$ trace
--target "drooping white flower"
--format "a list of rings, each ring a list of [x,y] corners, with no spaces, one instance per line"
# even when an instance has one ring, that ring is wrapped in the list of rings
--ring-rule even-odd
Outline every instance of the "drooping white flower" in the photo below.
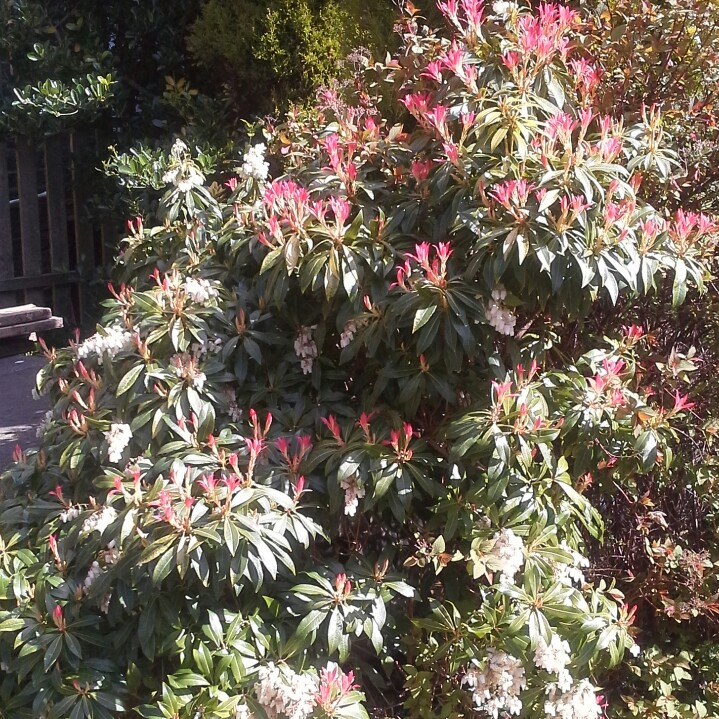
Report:
[[[269,172],[269,164],[265,159],[266,146],[262,143],[259,143],[250,148],[243,156],[243,164],[239,171],[241,176],[245,178],[252,178],[259,181],[263,181],[267,179]]]
[[[340,485],[345,493],[345,506],[344,513],[349,516],[355,516],[359,505],[359,500],[365,496],[365,489],[358,481],[357,475],[353,475],[345,479],[341,480]]]
[[[230,404],[228,408],[228,414],[232,422],[239,422],[242,417],[242,411],[236,401],[233,400]]]
[[[110,462],[116,463],[120,461],[123,453],[133,435],[129,425],[122,423],[112,423],[109,431],[103,433],[108,443],[108,458]]]
[[[294,342],[294,348],[296,355],[300,358],[303,374],[309,374],[312,372],[314,360],[318,355],[318,349],[312,335],[314,329],[316,329],[316,325],[312,326],[306,326],[302,325]]]
[[[218,296],[218,291],[212,286],[210,282],[202,278],[188,277],[184,283],[184,290],[186,295],[196,304],[205,305],[212,299]]]
[[[110,566],[118,561],[120,554],[115,545],[114,540],[107,545],[107,549],[100,553],[105,565],[105,570],[101,566],[98,560],[94,560],[83,583],[82,589],[84,594],[89,594],[92,586],[99,576],[100,576],[106,571],[106,567]],[[112,596],[112,592],[108,591],[100,598],[100,608],[106,615],[109,611],[109,604]]]
[[[571,564],[558,562],[554,562],[552,566],[555,580],[566,586],[572,587],[575,584],[580,586],[585,583],[584,573],[580,570],[589,566],[589,560],[580,553],[574,550],[564,541],[560,545],[562,549],[571,553],[573,560]]]
[[[94,334],[75,347],[78,359],[82,360],[96,355],[99,365],[103,364],[104,359],[108,356],[111,362],[119,352],[128,351],[134,347],[134,336],[119,323],[115,323],[100,333]]]
[[[235,719],[256,719],[252,713],[249,708],[246,704],[239,704],[235,709]]]
[[[347,347],[352,341],[357,330],[357,323],[353,320],[349,320],[345,325],[340,337],[340,347],[343,348]]]
[[[518,9],[518,5],[516,2],[512,2],[505,0],[496,0],[492,6],[492,11],[494,15],[502,19],[506,19],[512,12]]]
[[[224,392],[225,400],[228,406],[228,414],[233,422],[239,422],[242,417],[242,412],[237,402],[235,392],[229,387],[225,387]]]
[[[567,641],[562,639],[557,634],[553,634],[549,644],[545,641],[543,637],[539,638],[535,649],[534,662],[537,667],[543,669],[552,674],[557,675],[557,686],[559,690],[565,692],[570,690],[573,680],[570,673],[566,668],[570,661],[570,647]]]
[[[562,640],[559,635],[553,634],[549,645],[542,636],[540,637],[535,648],[534,663],[539,668],[545,669],[549,673],[556,674],[565,669],[570,660],[570,646],[566,640]]]
[[[492,292],[492,296],[487,306],[486,312],[487,320],[494,329],[502,334],[513,336],[517,319],[513,312],[503,304],[507,294],[506,290],[502,285],[498,285]]]
[[[117,517],[117,513],[115,509],[111,507],[103,507],[87,518],[83,524],[82,533],[89,533],[96,530],[102,534],[105,530]]]
[[[81,510],[80,507],[70,506],[60,513],[60,518],[63,523],[67,523],[72,521],[79,516]]]
[[[299,674],[286,666],[279,667],[272,662],[261,668],[254,689],[257,701],[265,711],[269,719],[308,719],[311,715],[315,705],[315,697],[318,687],[317,677],[307,673]]]
[[[108,544],[106,549],[101,554],[105,566],[110,566],[116,563],[120,557],[120,553],[116,546],[114,540]]]
[[[177,137],[170,151],[170,155],[176,160],[181,160],[183,156],[188,150],[187,146],[184,141]]]
[[[102,570],[97,560],[93,561],[93,562],[83,583],[83,593],[88,594],[92,585],[97,578],[102,574]]]
[[[167,184],[174,184],[180,192],[188,192],[194,187],[201,186],[205,180],[204,176],[192,162],[185,161],[172,167],[164,173],[162,180]]]
[[[522,567],[525,560],[523,540],[510,529],[504,528],[494,535],[494,544],[489,553],[495,557],[498,565],[498,569],[502,574],[501,581],[506,584],[513,584],[516,574]]]
[[[196,358],[186,352],[173,355],[170,359],[170,365],[176,375],[198,390],[202,391],[207,378],[204,372],[200,371]]]
[[[472,698],[477,709],[496,719],[503,714],[518,715],[522,710],[522,703],[519,695],[526,686],[525,671],[522,662],[518,659],[504,652],[489,647],[486,663],[483,668],[472,667],[468,669],[462,681],[472,693]]]
[[[190,349],[196,362],[203,360],[206,356],[219,354],[222,350],[224,345],[222,338],[216,337],[213,339],[208,339],[202,343],[198,342],[192,344]]]
[[[548,697],[544,705],[544,710],[546,718],[569,719],[592,719],[602,716],[603,710],[599,703],[595,687],[585,678],[568,691],[562,692],[556,684],[549,684],[547,688]]]

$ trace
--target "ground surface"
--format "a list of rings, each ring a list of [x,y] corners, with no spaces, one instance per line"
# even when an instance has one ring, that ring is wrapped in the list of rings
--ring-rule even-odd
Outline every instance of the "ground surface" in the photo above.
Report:
[[[47,409],[47,402],[42,400],[35,401],[32,396],[36,372],[46,363],[44,357],[29,357],[21,355],[0,358],[0,473],[4,470],[10,462],[14,448],[18,442],[23,449],[33,448],[36,442],[36,431]]]

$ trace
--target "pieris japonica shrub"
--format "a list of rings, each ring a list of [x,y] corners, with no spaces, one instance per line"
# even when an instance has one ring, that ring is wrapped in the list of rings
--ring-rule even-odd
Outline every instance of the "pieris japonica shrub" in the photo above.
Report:
[[[617,687],[605,685],[606,672],[640,650],[622,593],[587,565],[588,544],[602,539],[602,518],[588,498],[589,487],[617,491],[609,479],[672,465],[673,423],[691,408],[684,393],[649,395],[634,358],[642,331],[617,323],[600,337],[586,320],[599,303],[631,308],[667,280],[680,304],[688,282],[703,283],[703,253],[714,228],[709,218],[682,213],[670,218],[636,199],[640,173],[670,173],[674,155],[663,146],[661,117],[651,110],[631,128],[593,110],[594,66],[575,48],[581,29],[576,13],[565,8],[446,0],[443,31],[428,30],[411,7],[402,25],[402,49],[384,64],[368,65],[360,93],[349,99],[327,91],[314,113],[295,113],[267,134],[271,165],[258,142],[241,151],[237,176],[211,186],[182,142],[172,148],[157,225],[134,219],[118,262],[119,277],[97,334],[50,355],[37,386],[53,403],[36,452],[20,453],[2,484],[0,576],[0,703],[6,716],[303,719],[309,717],[599,717],[612,709]]]

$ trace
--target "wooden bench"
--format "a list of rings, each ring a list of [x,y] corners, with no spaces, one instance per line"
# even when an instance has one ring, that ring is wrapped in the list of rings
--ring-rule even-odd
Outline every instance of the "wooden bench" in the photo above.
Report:
[[[0,339],[24,336],[26,339],[32,332],[41,332],[64,327],[62,318],[53,316],[50,308],[40,307],[33,304],[23,305],[0,309]]]

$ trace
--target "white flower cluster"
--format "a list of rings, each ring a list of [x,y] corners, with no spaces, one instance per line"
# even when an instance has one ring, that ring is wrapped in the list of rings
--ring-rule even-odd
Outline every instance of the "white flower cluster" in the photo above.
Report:
[[[224,345],[222,338],[217,337],[201,343],[197,342],[191,345],[191,352],[197,363],[202,360],[209,354],[219,354],[222,350]]]
[[[558,693],[559,687],[555,684],[548,685],[547,690],[548,697],[545,702],[544,710],[546,717],[555,717],[559,719],[591,719],[602,716],[603,710],[597,700],[596,689],[587,679],[581,681],[569,691]]]
[[[506,20],[512,12],[518,10],[518,5],[516,2],[512,2],[505,0],[498,0],[492,4],[492,11],[495,16]]]
[[[235,709],[235,719],[256,719],[252,713],[249,708],[246,704],[239,704]]]
[[[170,364],[177,376],[187,382],[199,391],[202,391],[207,378],[205,374],[199,370],[197,360],[188,353],[184,352],[173,355],[170,359]]]
[[[303,374],[310,374],[312,371],[314,360],[318,355],[318,349],[312,335],[313,330],[316,329],[316,325],[312,326],[301,326],[300,330],[294,342],[294,348],[296,355],[300,358]]]
[[[269,172],[269,164],[265,159],[265,154],[266,148],[263,143],[259,143],[250,148],[248,152],[244,154],[242,167],[240,169],[240,173],[243,178],[252,178],[259,181],[263,181],[267,179]]]
[[[519,697],[520,693],[526,686],[525,673],[524,668],[520,660],[501,651],[489,647],[487,660],[484,668],[480,670],[475,667],[468,669],[462,681],[472,692],[472,698],[477,709],[497,719],[502,714],[519,715],[522,709],[522,703]]]
[[[184,154],[188,152],[188,148],[184,141],[177,137],[170,151],[170,155],[175,161],[179,161],[183,159]]]
[[[340,481],[340,485],[345,493],[345,506],[344,513],[349,516],[355,516],[357,510],[359,505],[359,500],[365,496],[365,489],[358,481],[356,474]]]
[[[348,320],[345,324],[343,330],[340,335],[340,347],[343,349],[351,344],[357,332],[368,325],[368,319],[365,317],[360,317],[358,318]]]
[[[118,560],[120,556],[120,551],[116,548],[115,541],[113,540],[108,544],[106,549],[101,553],[104,562],[106,566],[114,565]]]
[[[513,337],[517,318],[503,303],[507,295],[507,291],[502,285],[498,285],[492,292],[492,298],[488,304],[486,313],[489,324],[498,332]]]
[[[115,509],[111,507],[103,507],[103,508],[94,513],[84,521],[82,529],[82,533],[89,533],[96,530],[102,534],[105,530],[117,517],[117,513]]]
[[[133,435],[129,425],[122,423],[112,423],[109,431],[104,433],[106,439],[108,444],[108,458],[110,462],[116,463],[120,461],[123,453]]]
[[[200,186],[204,183],[205,177],[192,162],[188,162],[172,168],[163,175],[163,181],[167,184],[173,184],[182,192],[188,192],[194,187]]]
[[[133,335],[129,332],[119,323],[116,323],[104,330],[103,334],[97,333],[88,338],[78,345],[75,350],[78,357],[81,360],[91,356],[97,356],[99,365],[103,365],[104,355],[109,355],[110,360],[113,360],[118,353],[132,349],[134,345]]]
[[[259,672],[259,676],[254,688],[257,700],[267,715],[268,719],[306,719],[311,716],[315,703],[315,695],[318,689],[318,681],[316,677],[310,674],[298,674],[288,667],[280,668],[271,662],[266,666],[262,667]]]
[[[102,568],[97,560],[94,560],[83,583],[83,593],[87,595],[90,591],[92,585],[103,572],[107,571]],[[102,553],[103,560],[106,566],[114,564],[119,558],[119,551],[116,549],[114,541],[108,544],[107,550]],[[106,615],[109,610],[109,604],[112,594],[111,592],[106,592],[102,597],[100,601],[100,608]]]
[[[340,337],[340,347],[343,348],[347,347],[352,341],[357,330],[357,323],[353,320],[349,320],[345,325]]]
[[[99,562],[96,560],[94,560],[83,583],[83,593],[88,594],[90,590],[92,585],[99,576],[103,573],[103,569],[100,567]]]
[[[60,518],[63,523],[67,523],[72,521],[80,515],[81,508],[76,506],[71,506],[67,508],[60,514]]]
[[[185,158],[188,149],[185,143],[178,138],[175,142],[170,152],[173,162],[171,166],[165,173],[162,179],[167,184],[173,184],[181,191],[186,192],[192,189],[193,187],[202,185],[205,179],[203,175],[191,160]]]
[[[580,586],[585,583],[584,573],[580,570],[589,566],[589,560],[580,553],[570,548],[564,540],[560,546],[563,549],[571,553],[573,558],[572,564],[561,563],[557,562],[553,564],[554,576],[555,580],[570,588],[574,583]]]
[[[554,633],[549,644],[541,636],[535,649],[534,662],[537,667],[544,669],[549,673],[558,675],[556,684],[559,689],[564,692],[569,691],[572,685],[572,678],[569,672],[566,668],[570,661],[570,647],[567,641],[562,639]]]
[[[224,390],[225,399],[228,405],[228,413],[232,422],[238,422],[242,417],[242,412],[237,402],[235,392],[227,386]]]
[[[228,410],[228,414],[232,422],[238,423],[242,417],[242,411],[236,401],[233,400],[230,404]]]
[[[517,536],[512,530],[503,528],[494,535],[494,544],[491,550],[490,554],[495,557],[499,566],[498,570],[502,573],[501,583],[505,584],[514,584],[515,576],[523,565],[525,560],[524,549],[524,543],[521,537]]]
[[[198,278],[190,277],[185,280],[184,285],[185,294],[196,304],[205,305],[209,302],[209,300],[218,296],[217,290],[212,286],[210,282],[202,278]]]

